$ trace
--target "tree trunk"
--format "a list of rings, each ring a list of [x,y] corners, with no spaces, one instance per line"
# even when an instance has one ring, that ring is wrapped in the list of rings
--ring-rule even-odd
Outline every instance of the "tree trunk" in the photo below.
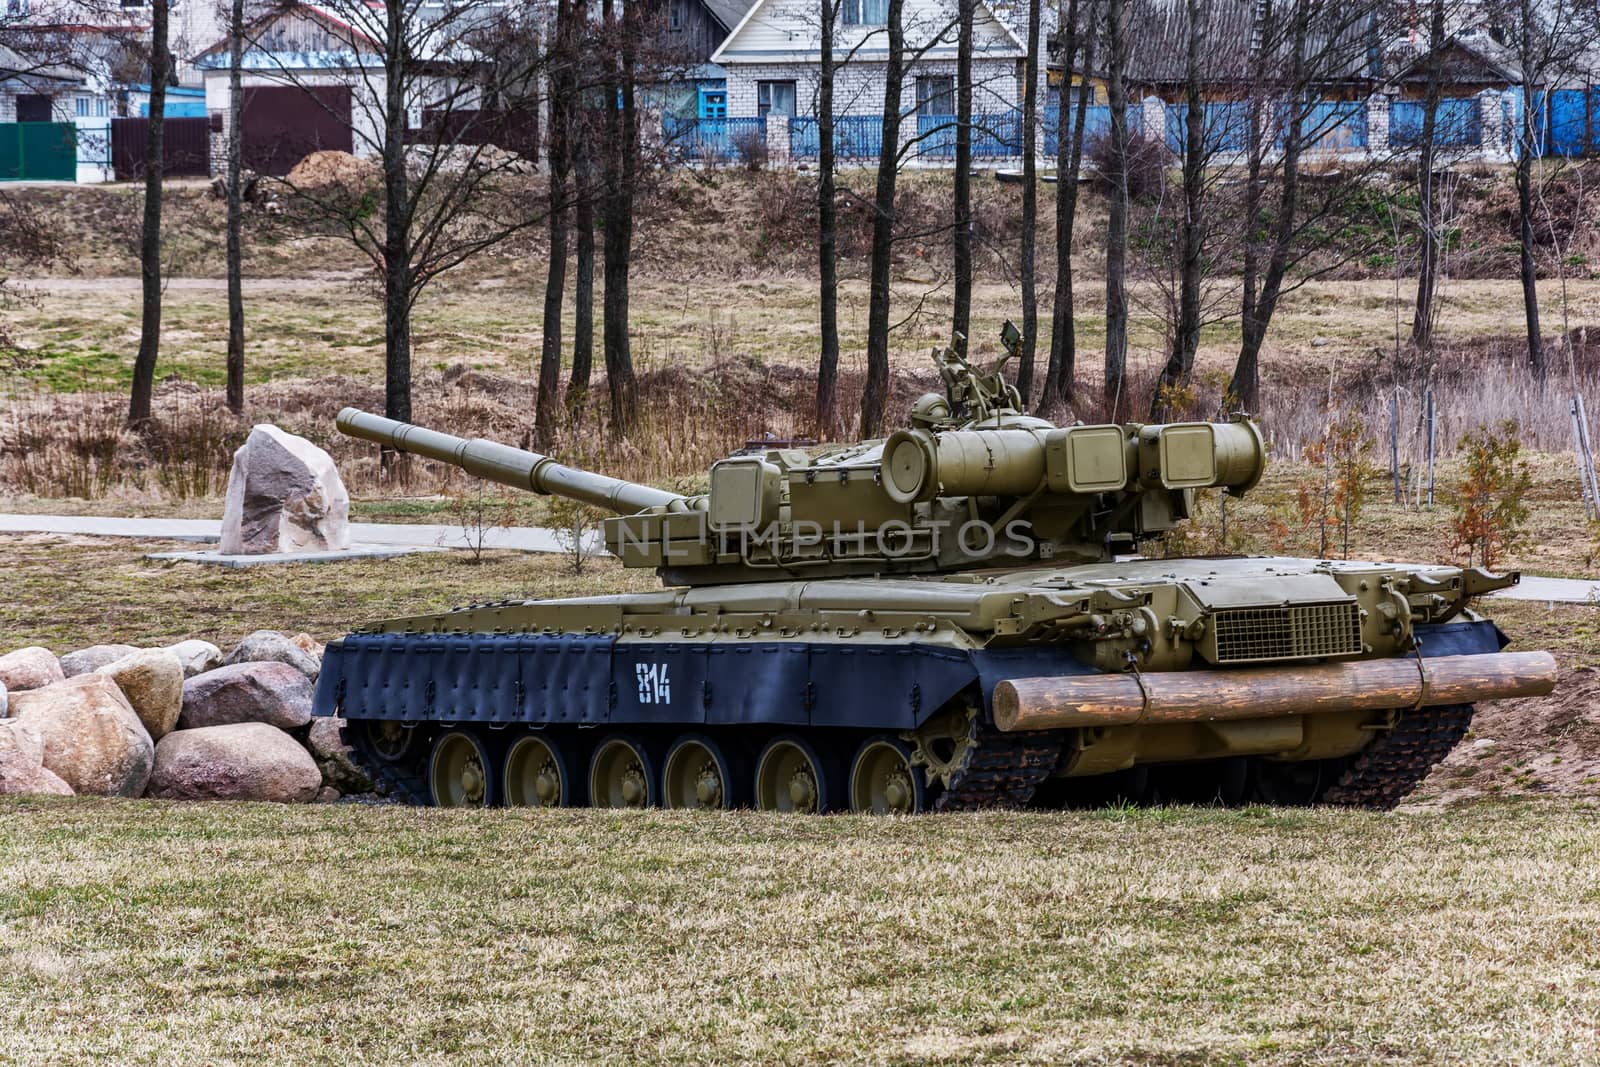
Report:
[[[604,15],[609,28],[615,28],[614,2],[622,3],[620,46],[617,59],[611,66],[616,81],[605,87],[609,131],[607,191],[603,251],[603,343],[610,398],[611,428],[613,435],[623,437],[631,431],[637,407],[637,387],[632,367],[629,334],[629,284],[634,193],[637,174],[637,116],[633,83],[636,17],[634,10],[637,0],[606,0]]]
[[[1104,396],[1107,419],[1116,422],[1124,421],[1129,409],[1125,377],[1127,350],[1127,303],[1125,283],[1129,207],[1126,169],[1128,144],[1127,104],[1124,80],[1127,58],[1125,0],[1107,0],[1108,66],[1107,79],[1110,114],[1110,165],[1106,177],[1111,187],[1107,232],[1106,273],[1106,337],[1104,367]]]
[[[903,69],[903,0],[888,0],[886,19],[887,48],[881,141],[875,190],[869,278],[869,306],[866,379],[863,392],[860,433],[863,438],[877,437],[883,425],[889,378],[888,337],[891,296],[890,283],[900,134]]]
[[[540,451],[545,451],[553,441],[559,400],[562,347],[562,316],[566,279],[570,161],[570,116],[573,106],[571,82],[565,68],[575,60],[570,45],[570,0],[562,0],[557,6],[555,36],[552,60],[558,66],[549,79],[549,125],[547,154],[549,165],[549,247],[543,313],[543,332],[537,391],[534,442]]]
[[[244,17],[242,0],[232,0],[230,15],[229,126],[227,169],[227,233],[226,237],[228,321],[226,400],[229,409],[236,414],[243,413],[245,402],[245,326],[242,290],[242,100],[241,73]]]
[[[1178,315],[1168,359],[1150,403],[1151,422],[1165,422],[1172,414],[1175,395],[1186,386],[1192,374],[1200,333],[1202,256],[1205,234],[1203,214],[1206,153],[1202,65],[1203,31],[1206,23],[1202,0],[1187,0],[1186,113],[1182,168],[1182,184],[1184,214],[1180,230],[1180,273]]]
[[[1418,167],[1419,217],[1422,244],[1411,343],[1419,351],[1432,348],[1433,319],[1440,253],[1437,196],[1434,179],[1437,117],[1442,89],[1442,51],[1446,41],[1445,0],[1432,0],[1428,40],[1429,56]]]
[[[385,92],[384,135],[381,160],[385,191],[385,227],[384,254],[386,376],[385,407],[387,417],[401,421],[411,421],[411,333],[409,324],[411,292],[411,203],[405,153],[406,112],[405,13],[401,5],[390,5],[386,16],[387,44],[386,55],[392,58],[385,66]]]
[[[1298,163],[1305,146],[1304,122],[1307,104],[1306,46],[1309,27],[1309,0],[1301,0],[1294,8],[1291,45],[1291,72],[1286,97],[1293,102],[1287,109],[1290,123],[1284,133],[1281,183],[1271,248],[1258,292],[1250,294],[1249,310],[1243,315],[1241,350],[1227,393],[1235,399],[1238,410],[1256,410],[1260,401],[1259,370],[1260,351],[1280,294],[1296,230],[1296,212],[1298,208]]]
[[[952,345],[965,356],[970,325],[972,291],[971,196],[973,88],[972,81],[973,41],[976,0],[958,0],[958,36],[956,82],[955,172],[953,194],[953,233],[952,237],[953,285]]]
[[[571,376],[568,394],[568,410],[578,410],[588,394],[592,372],[594,339],[594,306],[595,225],[593,171],[586,143],[577,145],[576,183],[577,189],[576,225],[577,233],[576,277],[574,287],[574,308],[575,322]]]
[[[164,169],[164,109],[167,85],[171,71],[171,57],[168,38],[169,0],[151,0],[151,33],[149,121],[147,129],[145,183],[140,255],[142,292],[142,316],[139,346],[134,367],[128,418],[128,425],[137,425],[150,419],[155,367],[159,350],[162,304],[161,256],[162,250],[161,228]]]
[[[819,170],[817,196],[818,220],[820,347],[816,401],[817,437],[829,440],[837,431],[837,380],[839,357],[839,342],[837,318],[837,279],[834,132],[834,71],[833,42],[839,7],[835,0],[823,0],[820,34],[820,60],[817,115]]]
[[[1536,108],[1539,98],[1533,77],[1525,77],[1522,86],[1522,121],[1520,135],[1521,143],[1515,170],[1519,221],[1519,273],[1523,293],[1529,368],[1542,379],[1545,370],[1537,284],[1537,265],[1534,253],[1534,205],[1533,171],[1538,129]],[[1535,20],[1531,0],[1520,0],[1519,52],[1524,72],[1533,70],[1537,61],[1534,54]]]
[[[1023,178],[1021,243],[1019,251],[1022,306],[1022,344],[1016,378],[1024,406],[1031,402],[1038,331],[1038,310],[1036,273],[1037,205],[1038,95],[1041,7],[1041,0],[1029,0],[1024,78],[1025,86],[1022,110],[1023,134]]]
[[[1071,258],[1088,95],[1092,90],[1087,78],[1073,109],[1077,116],[1068,122],[1069,103],[1066,97],[1071,85],[1073,65],[1082,45],[1084,72],[1093,64],[1093,34],[1080,34],[1080,22],[1094,19],[1080,20],[1079,0],[1068,0],[1062,20],[1062,45],[1063,93],[1058,105],[1057,185],[1056,194],[1056,285],[1052,313],[1052,337],[1044,388],[1038,407],[1048,409],[1059,403],[1071,404],[1075,398],[1075,327]]]

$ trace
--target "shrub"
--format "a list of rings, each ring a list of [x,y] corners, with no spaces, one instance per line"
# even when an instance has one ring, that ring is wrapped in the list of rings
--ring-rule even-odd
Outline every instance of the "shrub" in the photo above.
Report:
[[[1126,179],[1129,198],[1135,202],[1154,198],[1163,187],[1171,157],[1166,145],[1159,139],[1149,138],[1138,132],[1130,132],[1126,157]],[[1112,139],[1108,131],[1090,138],[1085,146],[1085,155],[1092,168],[1095,187],[1108,194],[1113,190],[1108,176],[1115,161]]]
[[[735,157],[745,169],[753,172],[762,170],[768,162],[768,149],[764,133],[755,129],[743,129],[733,135],[732,142]]]
[[[1490,568],[1521,543],[1530,513],[1524,499],[1532,484],[1531,468],[1521,454],[1520,428],[1515,420],[1504,420],[1496,427],[1481,427],[1462,438],[1466,469],[1456,487],[1452,528],[1455,551],[1465,550],[1468,565],[1476,558],[1481,567]]]

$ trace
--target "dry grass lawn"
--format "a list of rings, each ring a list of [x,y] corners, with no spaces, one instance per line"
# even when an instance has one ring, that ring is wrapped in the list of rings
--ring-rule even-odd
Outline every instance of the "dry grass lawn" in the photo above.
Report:
[[[463,813],[345,806],[302,808],[79,801],[0,804],[0,1061],[19,1064],[547,1062],[551,1060],[1193,1063],[1585,1063],[1600,1055],[1600,967],[1593,947],[1600,922],[1600,827],[1595,806],[1574,802],[1483,805],[1413,815],[1187,809],[889,819],[522,812]]]

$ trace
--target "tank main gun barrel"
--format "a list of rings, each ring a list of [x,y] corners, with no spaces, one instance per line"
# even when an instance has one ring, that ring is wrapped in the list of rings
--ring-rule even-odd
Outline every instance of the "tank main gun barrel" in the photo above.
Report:
[[[561,496],[626,516],[654,507],[670,507],[688,502],[685,496],[563,465],[549,457],[484,439],[466,439],[348,407],[338,413],[335,424],[342,433],[459,467],[474,476],[540,494]]]

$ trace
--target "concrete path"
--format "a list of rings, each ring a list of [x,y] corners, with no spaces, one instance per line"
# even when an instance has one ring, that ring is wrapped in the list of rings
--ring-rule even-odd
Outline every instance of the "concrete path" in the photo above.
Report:
[[[220,541],[221,520],[169,519],[0,514],[0,533],[43,533],[207,542]],[[367,546],[401,546],[419,548],[468,548],[467,531],[458,525],[351,523],[351,541]],[[1600,604],[1600,580],[1524,576],[1519,585],[1488,595],[1500,598],[1557,603]],[[564,551],[551,529],[534,527],[510,527],[485,530],[484,548],[542,552]]]
[[[0,514],[0,533],[39,533],[208,542],[220,541],[221,520],[131,518]],[[469,548],[468,531],[458,525],[351,523],[351,541],[367,545]],[[484,543],[485,549],[508,549],[532,552],[563,552],[553,530],[533,527],[507,527],[485,530]]]

